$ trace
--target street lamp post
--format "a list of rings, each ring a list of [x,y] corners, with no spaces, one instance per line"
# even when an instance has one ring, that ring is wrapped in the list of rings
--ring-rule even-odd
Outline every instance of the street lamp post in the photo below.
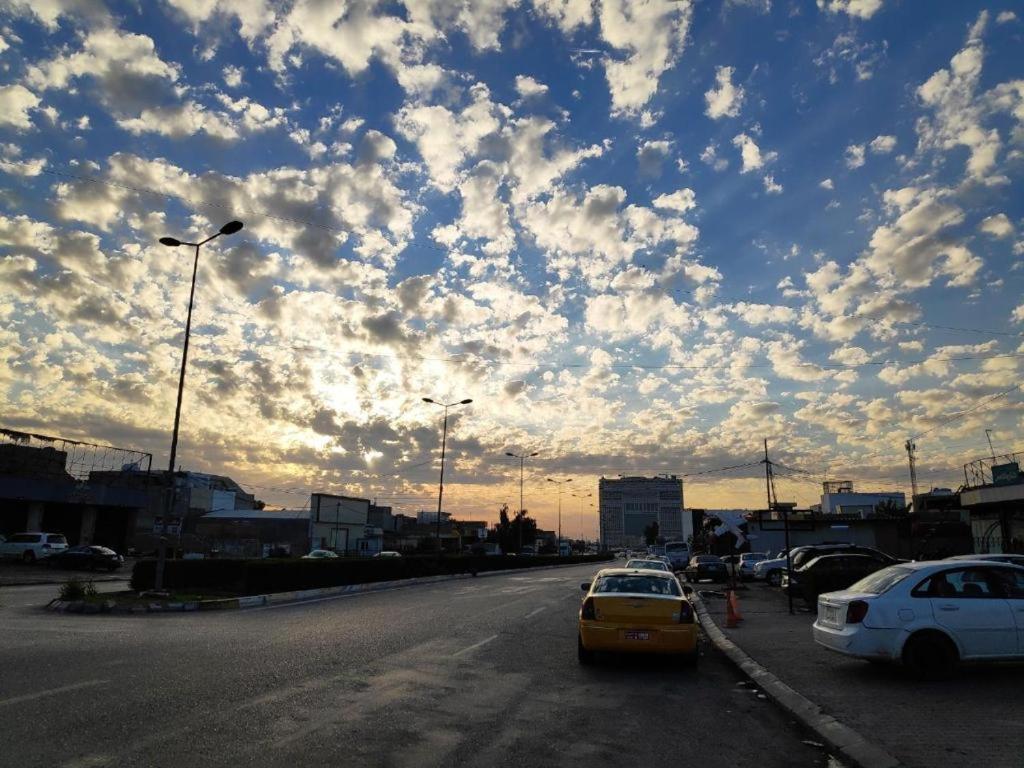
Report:
[[[547,478],[548,482],[555,483],[558,487],[558,553],[560,556],[561,548],[562,535],[561,530],[561,499],[563,487],[566,483],[572,482],[572,478],[569,478],[561,480],[556,480],[552,478]]]
[[[170,508],[164,520],[165,531],[167,522],[174,508],[176,492],[176,484],[174,476],[184,386],[190,336],[191,323],[200,247],[222,235],[235,234],[244,227],[241,221],[230,221],[221,227],[216,233],[197,243],[186,242],[167,236],[158,239],[161,244],[168,247],[188,246],[195,248],[194,261],[181,364],[169,461],[169,474],[171,483]],[[158,561],[154,585],[157,590],[162,589],[165,554],[162,542],[158,554]],[[183,520],[179,524],[179,540],[181,527]]]
[[[538,452],[521,455],[516,454],[512,452],[506,452],[506,456],[516,458],[520,460],[520,502],[519,537],[519,543],[518,550],[521,554],[523,546],[523,532],[525,513],[523,506],[523,495],[524,465],[525,459],[537,456]]]
[[[444,413],[442,447],[438,502],[436,526],[436,533],[439,558],[442,552],[441,543],[441,521],[443,490],[443,483],[446,443],[447,423],[448,409],[458,405],[466,405],[472,403],[472,399],[467,399],[447,404],[438,402],[430,398],[425,397],[421,399],[427,403],[438,405],[444,409]]]
[[[593,493],[580,494],[572,493],[571,495],[575,498],[579,499],[580,505],[579,519],[580,533],[580,539],[583,540],[585,539],[583,528],[583,509],[584,499],[593,497]]]

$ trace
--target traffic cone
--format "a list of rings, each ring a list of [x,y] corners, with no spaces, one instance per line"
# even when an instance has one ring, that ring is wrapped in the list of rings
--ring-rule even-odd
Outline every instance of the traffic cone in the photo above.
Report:
[[[727,600],[727,615],[726,624],[727,628],[735,628],[739,626],[739,622],[743,620],[739,612],[734,590],[729,590]]]

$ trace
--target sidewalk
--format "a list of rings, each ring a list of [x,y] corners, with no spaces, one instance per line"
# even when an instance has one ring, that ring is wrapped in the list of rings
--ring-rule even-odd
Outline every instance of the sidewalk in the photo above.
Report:
[[[742,621],[736,629],[725,628],[726,601],[708,594],[720,588],[702,584],[703,604],[726,636],[763,667],[842,723],[854,729],[911,768],[957,768],[969,764],[994,768],[1019,768],[1024,762],[1024,664],[967,667],[952,680],[926,684],[908,677],[897,667],[873,665],[836,654],[814,644],[811,632],[814,614],[799,611],[803,600],[794,600],[796,615],[790,617],[784,593],[756,582],[747,590],[737,592]]]

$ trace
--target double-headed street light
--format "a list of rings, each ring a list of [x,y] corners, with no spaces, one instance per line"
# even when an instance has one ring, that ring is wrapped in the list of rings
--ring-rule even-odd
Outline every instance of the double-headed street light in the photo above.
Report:
[[[583,528],[583,509],[584,499],[590,498],[594,495],[591,493],[582,494],[572,493],[571,495],[575,498],[579,499],[580,505],[579,519],[580,531],[580,539],[583,540],[585,539]]]
[[[220,236],[235,234],[243,228],[243,222],[235,220],[224,224],[216,233],[197,243],[181,241],[175,238],[166,236],[159,239],[160,244],[168,247],[189,246],[195,249],[193,269],[183,348],[169,461],[169,472],[172,489],[170,497],[170,509],[164,520],[165,526],[173,511],[176,488],[174,476],[181,410],[189,345],[191,322],[200,247]],[[162,589],[163,573],[164,549],[162,545],[159,550],[158,564],[155,582],[155,589]],[[179,522],[179,537],[181,528]]]
[[[572,478],[558,480],[551,478],[547,478],[548,482],[555,483],[558,487],[558,542],[559,556],[561,553],[561,543],[562,539],[561,524],[561,498],[564,485],[572,481]]]
[[[520,460],[520,499],[519,540],[519,552],[522,553],[523,543],[523,531],[525,514],[523,506],[523,489],[524,467],[525,459],[537,456],[538,452],[520,455],[512,452],[506,452],[506,456],[516,458]]]
[[[444,408],[444,419],[439,490],[436,527],[437,544],[439,558],[442,552],[441,543],[441,521],[443,490],[443,483],[446,442],[447,423],[448,409],[460,405],[467,405],[473,402],[472,399],[466,399],[448,404],[441,403],[426,397],[422,397],[423,402],[437,405]]]

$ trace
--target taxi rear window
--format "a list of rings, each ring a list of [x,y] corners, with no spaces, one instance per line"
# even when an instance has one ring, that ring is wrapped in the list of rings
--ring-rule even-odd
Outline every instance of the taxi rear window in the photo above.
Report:
[[[681,593],[675,579],[644,575],[616,575],[603,577],[599,579],[594,591],[601,594],[614,593],[667,595],[672,596],[679,596]]]

